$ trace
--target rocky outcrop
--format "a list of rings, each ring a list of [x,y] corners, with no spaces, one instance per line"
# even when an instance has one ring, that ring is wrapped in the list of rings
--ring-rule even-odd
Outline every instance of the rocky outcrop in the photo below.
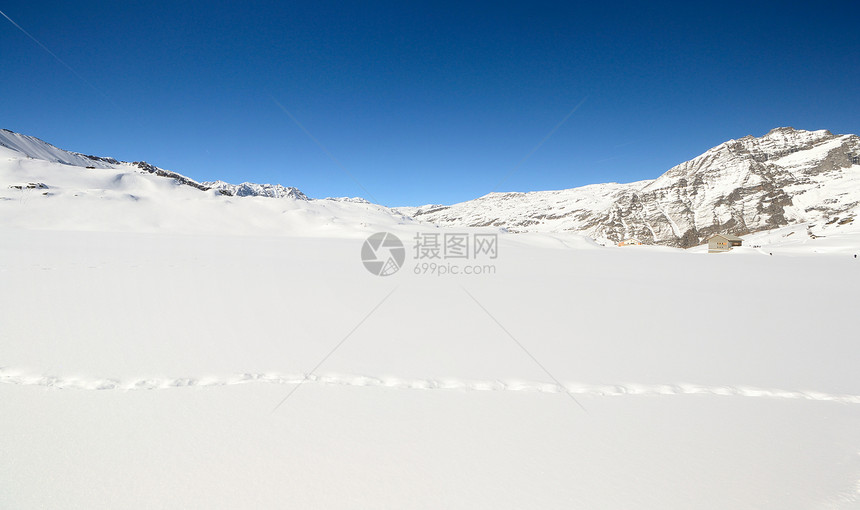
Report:
[[[172,178],[180,184],[190,186],[198,189],[202,191],[208,191],[210,188],[180,174],[159,168],[144,161],[130,163],[133,165],[146,172],[163,177]]]
[[[309,200],[307,196],[295,187],[287,187],[280,185],[250,183],[246,182],[238,185],[229,183],[222,181],[214,181],[201,183],[209,189],[215,189],[226,195],[241,197],[251,196],[256,197],[281,198],[287,198],[306,201]]]
[[[503,227],[513,232],[536,231],[552,232],[576,231],[602,241],[618,242],[628,238],[636,238],[646,243],[685,247],[698,245],[715,233],[745,234],[795,223],[830,220],[835,217],[853,217],[860,201],[860,138],[854,135],[834,135],[828,131],[807,131],[778,127],[761,137],[748,136],[720,144],[694,159],[677,165],[656,179],[626,184],[599,184],[566,190],[523,193],[493,193],[474,200],[450,206],[428,206],[411,209],[407,212],[418,220],[446,225]]]

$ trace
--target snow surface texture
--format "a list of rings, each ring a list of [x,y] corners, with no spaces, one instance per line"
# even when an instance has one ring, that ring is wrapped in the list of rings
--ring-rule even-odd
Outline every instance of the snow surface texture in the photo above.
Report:
[[[860,344],[856,340],[856,290],[860,285],[860,229],[851,222],[818,222],[786,226],[745,237],[745,246],[723,255],[658,246],[605,247],[572,233],[501,234],[493,273],[439,277],[422,274],[412,251],[415,234],[440,232],[497,233],[498,229],[442,229],[412,221],[381,206],[352,201],[227,196],[216,189],[203,190],[124,162],[93,169],[41,160],[4,146],[0,151],[0,348],[0,508],[544,508],[753,509],[860,508]],[[360,256],[363,239],[377,231],[394,232],[408,248],[407,263],[396,275],[378,278],[363,269]]]
[[[827,131],[807,131],[778,127],[760,138],[749,136],[720,144],[696,158],[678,165],[656,179],[625,184],[598,184],[565,190],[522,193],[493,193],[477,199],[450,206],[425,206],[398,210],[423,221],[444,225],[485,226],[503,227],[513,232],[551,232],[574,231],[609,244],[635,238],[648,244],[661,244],[688,248],[704,242],[715,233],[746,234],[797,223],[853,221],[860,206],[860,139],[855,135],[834,135]]]

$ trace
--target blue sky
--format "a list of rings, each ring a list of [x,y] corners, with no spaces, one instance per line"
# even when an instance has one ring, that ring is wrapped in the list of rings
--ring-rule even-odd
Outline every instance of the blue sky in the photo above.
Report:
[[[722,2],[712,4],[642,2],[578,5],[574,2],[331,2],[116,1],[30,2],[0,2],[0,9],[53,52],[71,71],[5,19],[0,18],[0,126],[36,136],[65,149],[128,160],[144,160],[199,180],[270,182],[298,187],[311,196],[364,196],[389,206],[458,202],[496,191],[560,189],[600,182],[649,179],[727,139],[763,134],[778,126],[860,133],[860,9],[854,1],[813,4]],[[277,105],[281,104],[305,130]]]

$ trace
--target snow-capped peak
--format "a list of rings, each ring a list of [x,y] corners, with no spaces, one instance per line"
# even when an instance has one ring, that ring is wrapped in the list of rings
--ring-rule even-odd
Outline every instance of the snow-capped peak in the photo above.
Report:
[[[217,190],[223,193],[239,197],[251,196],[275,198],[288,198],[307,201],[308,197],[295,187],[287,187],[277,184],[261,184],[245,182],[238,184],[231,184],[220,180],[201,183],[208,188]]]

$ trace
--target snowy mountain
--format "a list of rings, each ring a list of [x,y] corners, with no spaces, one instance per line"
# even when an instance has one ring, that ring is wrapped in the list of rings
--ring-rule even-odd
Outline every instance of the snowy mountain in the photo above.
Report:
[[[334,231],[345,236],[366,236],[368,232],[388,229],[414,220],[388,208],[359,199],[313,200],[296,188],[278,185],[245,183],[235,185],[220,181],[201,183],[175,172],[160,168],[143,161],[129,163],[110,158],[85,155],[60,149],[35,137],[2,130],[0,139],[0,227],[40,229],[140,232],[217,233],[260,235],[331,235]]]
[[[237,185],[218,180],[219,181],[205,182],[201,183],[210,189],[214,189],[219,191],[223,194],[241,197],[248,196],[256,196],[274,198],[289,198],[306,201],[309,200],[307,196],[295,187],[287,187],[277,184],[260,184],[245,182]]]
[[[860,202],[860,139],[855,135],[834,135],[827,130],[807,131],[787,127],[774,129],[760,138],[749,136],[720,144],[698,157],[674,167],[656,179],[624,184],[598,184],[565,190],[522,193],[492,193],[477,199],[449,206],[425,206],[398,210],[419,220],[443,225],[504,227],[513,232],[551,232],[576,231],[605,242],[617,242],[627,238],[636,238],[648,244],[660,244],[685,248],[698,245],[715,233],[746,234],[798,223],[817,223],[846,224],[855,220]]]
[[[324,199],[327,200],[339,202],[361,203],[365,204],[369,204],[370,202],[363,198],[359,197],[328,197]]]
[[[171,217],[159,220],[179,200],[196,199],[199,208],[215,208],[207,214],[229,224],[282,229],[285,210],[304,210],[303,217],[312,224],[395,225],[414,220],[446,226],[502,227],[511,232],[575,232],[609,244],[633,237],[645,243],[687,248],[698,245],[715,233],[746,234],[799,224],[839,227],[853,223],[860,205],[860,139],[855,135],[834,135],[825,130],[809,131],[778,127],[760,138],[749,136],[721,144],[671,169],[656,179],[624,184],[597,184],[565,190],[522,193],[493,193],[477,199],[449,206],[437,205],[391,209],[356,198],[310,199],[297,188],[271,184],[200,182],[142,161],[131,163],[66,151],[34,137],[0,129],[0,156],[8,154],[1,194],[39,188],[43,197],[67,196],[76,197],[119,197],[123,200],[168,201],[171,205],[145,215],[154,229],[180,224],[193,208],[178,208]],[[236,210],[212,205],[228,198],[258,197],[276,199],[266,205],[245,203],[249,216],[236,215]],[[128,222],[120,216],[92,214],[103,222]],[[52,207],[57,221],[68,224],[69,212]],[[187,196],[173,189],[177,186],[194,192]],[[163,179],[140,180],[144,174]]]
[[[92,169],[115,169],[131,165],[145,172],[172,179],[181,184],[193,187],[203,191],[214,189],[223,195],[240,197],[251,196],[258,196],[274,198],[288,198],[307,201],[308,197],[297,188],[268,184],[244,183],[236,185],[220,181],[199,183],[181,174],[160,168],[143,161],[130,163],[119,161],[113,158],[87,155],[60,149],[36,137],[21,134],[5,129],[0,129],[0,147],[5,147],[32,159]]]

